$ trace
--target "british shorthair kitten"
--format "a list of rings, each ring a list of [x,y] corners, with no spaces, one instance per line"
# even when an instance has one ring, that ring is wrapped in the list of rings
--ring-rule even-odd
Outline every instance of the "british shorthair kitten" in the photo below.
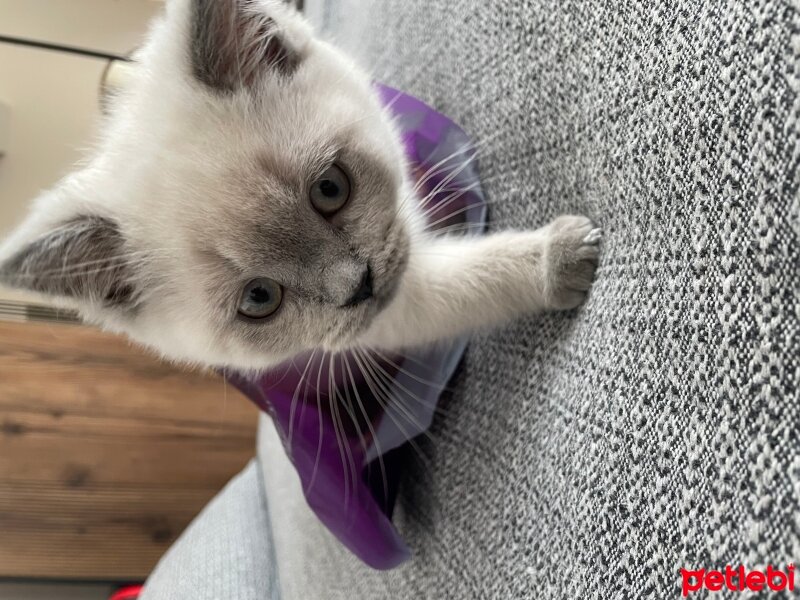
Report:
[[[0,248],[0,283],[36,292],[65,306],[78,309],[86,320],[122,333],[176,362],[251,371],[267,368],[312,348],[334,351],[360,346],[392,350],[430,343],[537,311],[569,309],[582,303],[596,269],[600,231],[584,216],[563,216],[535,231],[508,231],[479,237],[434,235],[426,233],[420,201],[407,174],[403,146],[366,73],[330,45],[315,38],[301,15],[277,0],[172,0],[138,56],[135,78],[118,97],[99,144],[84,166],[38,198],[28,219]]]

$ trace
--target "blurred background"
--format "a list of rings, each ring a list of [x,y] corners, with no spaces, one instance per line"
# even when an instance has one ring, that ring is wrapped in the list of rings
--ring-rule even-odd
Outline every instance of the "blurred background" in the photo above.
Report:
[[[106,598],[120,583],[142,581],[166,549],[204,505],[252,457],[257,411],[214,374],[186,373],[160,363],[118,339],[75,323],[74,316],[53,310],[24,295],[0,288],[0,600],[49,598],[68,599]],[[24,44],[55,44],[115,55],[127,55],[141,43],[149,21],[163,9],[163,1],[153,0],[0,0],[0,38],[14,38],[0,41],[0,238],[22,219],[31,200],[72,168],[94,136],[101,110],[101,86],[109,60]]]
[[[91,139],[99,112],[99,88],[108,61],[53,51],[40,50],[0,42],[0,101],[3,105],[0,151],[4,153],[0,166],[0,235],[4,235],[24,214],[29,201],[40,190],[51,185],[80,158],[82,150]],[[149,22],[163,7],[163,2],[151,0],[0,0],[0,35],[65,45],[122,55],[130,53],[141,41]]]

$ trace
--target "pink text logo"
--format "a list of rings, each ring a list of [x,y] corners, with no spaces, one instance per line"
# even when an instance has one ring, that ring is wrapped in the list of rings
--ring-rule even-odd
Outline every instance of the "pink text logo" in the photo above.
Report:
[[[705,589],[713,592],[725,589],[732,591],[758,591],[769,589],[774,591],[795,590],[795,566],[791,563],[784,571],[768,565],[765,571],[753,570],[747,571],[743,565],[735,569],[730,566],[726,566],[724,571],[699,569],[695,570],[681,569],[682,583],[682,596],[687,597],[690,593]]]

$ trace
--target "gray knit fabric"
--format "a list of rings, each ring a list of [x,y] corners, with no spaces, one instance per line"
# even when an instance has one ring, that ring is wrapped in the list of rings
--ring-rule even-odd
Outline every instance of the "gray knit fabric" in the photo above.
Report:
[[[275,571],[275,560],[270,531],[269,514],[266,506],[259,469],[254,460],[210,503],[163,558],[147,583],[145,591],[140,600],[279,600],[278,577]]]
[[[418,461],[406,480],[397,521],[415,553],[414,563],[399,575],[349,578],[332,567],[328,578],[339,583],[324,598],[666,598],[680,595],[680,569],[744,564],[753,567],[800,560],[800,300],[800,142],[800,3],[773,0],[617,2],[513,0],[330,0],[311,8],[339,43],[359,55],[384,81],[424,99],[464,126],[483,146],[481,170],[495,229],[539,226],[560,213],[586,213],[603,226],[606,236],[597,281],[587,304],[576,312],[533,318],[475,339],[432,441],[421,440],[428,464]]]
[[[516,0],[306,0],[311,14],[387,83],[417,95],[456,120],[482,144],[481,169],[494,229],[535,227],[564,212],[592,216],[607,232],[598,277],[588,303],[575,312],[531,318],[475,338],[431,438],[418,442],[427,458],[412,460],[394,519],[415,553],[412,562],[388,574],[363,569],[341,548],[311,531],[305,550],[309,573],[280,573],[296,583],[291,600],[665,598],[680,597],[680,568],[781,565],[800,560],[800,245],[800,143],[800,4],[796,0],[607,2]],[[233,588],[220,598],[251,598]],[[723,591],[714,597],[743,597]]]

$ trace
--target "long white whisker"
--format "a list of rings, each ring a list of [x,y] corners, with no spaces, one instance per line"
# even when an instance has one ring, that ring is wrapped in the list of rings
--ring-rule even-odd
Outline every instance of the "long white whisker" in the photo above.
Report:
[[[343,356],[345,365],[349,379],[352,385],[353,389],[358,405],[363,416],[377,450],[379,466],[381,471],[382,481],[384,494],[384,498],[388,500],[388,479],[384,461],[383,460],[383,452],[380,445],[376,431],[375,431],[359,393],[347,356]]]
[[[335,392],[332,363],[333,355],[329,361],[328,378],[328,397],[330,408],[330,412],[333,423],[336,436],[337,444],[342,463],[342,467],[345,480],[344,499],[344,508],[346,512],[349,508],[350,492],[349,478],[352,459],[347,442],[346,432],[340,418],[337,399]],[[343,430],[340,433],[340,424]]]
[[[323,426],[322,411],[320,392],[321,376],[322,368],[327,353],[323,350],[320,360],[316,383],[316,406],[318,417],[319,426],[318,437],[318,445],[311,477],[305,493],[307,493],[311,490],[315,481],[318,470],[322,447],[324,432]]]
[[[288,446],[291,451],[294,428],[296,407],[299,398],[299,393],[300,387],[305,380],[306,373],[311,365],[316,349],[315,349],[309,358],[299,380],[292,397],[290,405],[289,427],[288,438]],[[307,383],[303,396],[304,396],[303,405],[305,405],[305,397],[307,393]]]
[[[345,384],[343,397],[339,392],[338,388],[334,387],[337,399],[342,399],[345,403],[343,405],[354,426],[365,457],[368,451],[368,447],[362,432],[356,415],[353,406],[348,386]],[[351,453],[351,463],[353,466],[353,492],[354,498],[357,494],[357,488],[359,476],[359,472]],[[339,365],[343,379],[345,374],[344,367],[345,355],[339,355]],[[349,453],[349,443],[347,447]]]
[[[427,464],[427,460],[424,454],[414,440],[413,437],[403,425],[402,423],[392,417],[392,412],[389,406],[393,400],[391,394],[379,380],[371,371],[368,366],[361,362],[359,356],[365,356],[358,349],[354,349],[354,358],[367,383],[378,402],[388,416],[392,419],[411,446],[418,452],[423,461]],[[421,429],[421,427],[411,419],[409,422]],[[373,383],[379,387],[377,389],[372,385]]]
[[[448,416],[447,411],[439,406],[436,401],[426,401],[414,392],[410,390],[399,381],[391,376],[380,364],[379,362],[367,354],[365,357],[372,363],[373,367],[381,372],[387,380],[395,385],[403,391],[407,396],[421,405],[445,416]],[[437,388],[446,389],[435,382],[423,380],[413,374],[394,365],[408,376],[423,384],[433,388]]]
[[[410,398],[414,400],[419,404],[436,412],[444,412],[443,409],[439,409],[434,402],[434,404],[427,402],[401,384],[396,378],[394,378],[381,367],[375,359],[367,354],[364,354],[364,359],[370,363],[374,374],[384,382],[386,387],[390,385],[395,385]],[[394,394],[393,399],[398,405],[402,407],[409,422],[427,434],[427,429],[422,426],[418,421],[414,415],[413,408],[404,403],[402,397]]]

